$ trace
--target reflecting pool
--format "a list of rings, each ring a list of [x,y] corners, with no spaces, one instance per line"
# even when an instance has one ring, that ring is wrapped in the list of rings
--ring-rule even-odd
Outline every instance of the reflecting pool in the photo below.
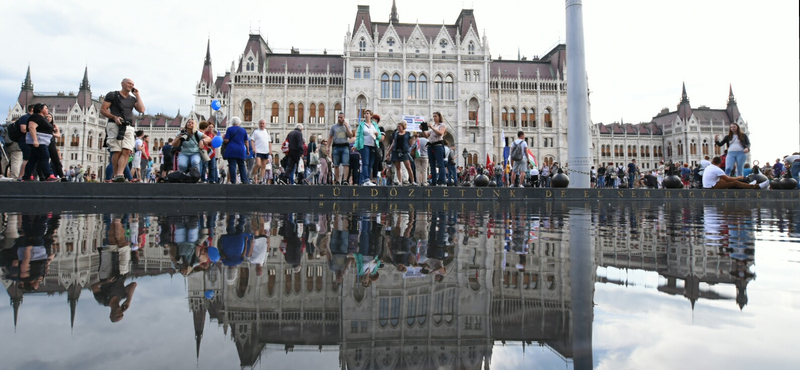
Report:
[[[27,210],[1,213],[0,267],[8,304],[0,304],[0,354],[4,369],[228,369],[232,368],[401,369],[563,369],[786,368],[796,361],[792,351],[800,321],[800,208],[790,203],[715,202],[673,203],[550,203],[541,204],[441,205],[403,209],[379,206],[275,205],[259,212],[256,205],[192,208],[162,204],[157,211],[121,207],[119,213]]]

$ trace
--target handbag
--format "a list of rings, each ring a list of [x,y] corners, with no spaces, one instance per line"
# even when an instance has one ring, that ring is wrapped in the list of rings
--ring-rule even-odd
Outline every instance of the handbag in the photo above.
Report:
[[[202,161],[204,162],[208,162],[210,161],[210,157],[207,150],[201,147],[200,149],[199,147],[199,153]],[[200,141],[198,137],[197,132],[195,132],[195,138],[198,142],[199,145]]]
[[[225,161],[226,160],[228,159],[226,155],[226,150],[228,143],[231,140],[235,137],[236,133],[234,133],[228,140],[228,142],[223,141],[223,143],[220,148],[222,157]]]

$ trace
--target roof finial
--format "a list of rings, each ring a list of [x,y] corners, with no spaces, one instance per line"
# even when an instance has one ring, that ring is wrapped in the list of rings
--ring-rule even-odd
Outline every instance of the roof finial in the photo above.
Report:
[[[395,0],[393,0],[390,17],[390,23],[399,23],[399,21],[396,4]]]

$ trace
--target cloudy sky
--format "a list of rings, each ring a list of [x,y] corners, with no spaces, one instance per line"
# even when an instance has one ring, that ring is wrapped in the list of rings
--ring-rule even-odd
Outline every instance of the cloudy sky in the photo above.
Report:
[[[222,74],[243,51],[250,30],[259,30],[277,52],[296,47],[303,51],[341,52],[345,33],[354,21],[357,4],[370,5],[373,20],[387,21],[392,0],[229,1],[224,5],[210,0],[113,2],[108,5],[72,0],[29,2],[0,1],[0,11],[6,16],[0,30],[7,40],[6,52],[0,62],[0,102],[8,107],[14,103],[29,63],[36,92],[77,91],[85,66],[89,67],[89,76],[95,96],[117,89],[122,77],[132,77],[141,91],[149,113],[182,114],[192,110],[194,86],[200,77],[207,41],[210,36],[214,73]],[[680,98],[681,82],[685,82],[692,105],[724,108],[731,83],[743,116],[750,124],[754,158],[772,162],[776,156],[800,149],[800,62],[798,2],[785,0],[762,2],[712,0],[606,1],[584,0],[587,63],[593,122],[647,122],[664,107],[674,110]],[[400,22],[453,23],[462,8],[474,8],[480,33],[488,36],[492,57],[516,58],[518,50],[524,56],[542,55],[565,37],[564,0],[533,1],[519,0],[398,0]]]

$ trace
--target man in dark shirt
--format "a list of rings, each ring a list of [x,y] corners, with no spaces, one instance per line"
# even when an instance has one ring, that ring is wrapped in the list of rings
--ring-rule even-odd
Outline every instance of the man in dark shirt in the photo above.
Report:
[[[288,161],[287,159],[286,174],[291,185],[295,184],[295,174],[298,164],[302,157],[304,152],[304,139],[302,135],[302,131],[304,128],[302,124],[297,124],[294,130],[293,130],[286,136],[289,143],[289,152],[287,153]]]
[[[632,162],[627,165],[628,169],[627,171],[629,188],[633,189],[635,187],[635,183],[637,168],[635,158],[630,161]]]
[[[163,146],[162,150],[161,178],[165,178],[169,173],[173,167],[172,143],[173,139],[169,138],[167,143]]]
[[[134,134],[132,129],[124,129],[128,125],[133,125],[133,111],[134,107],[139,113],[144,113],[145,109],[140,91],[134,87],[134,82],[130,79],[126,78],[121,81],[121,90],[107,93],[100,111],[102,115],[108,118],[108,122],[106,126],[106,133],[107,143],[112,154],[113,182],[126,182],[123,171],[127,164],[130,155],[134,148]]]
[[[603,188],[605,185],[605,176],[606,170],[605,163],[601,163],[597,170],[598,177],[597,182],[597,188]]]
[[[18,119],[20,130],[22,134],[17,142],[20,149],[22,153],[22,157],[23,161],[20,167],[15,169],[13,167],[12,170],[17,170],[17,176],[21,178],[24,172],[24,169],[30,157],[31,151],[30,146],[26,142],[27,127],[27,123],[30,117],[33,113],[34,104],[27,105],[27,113],[23,115]]]
[[[352,175],[353,184],[357,184],[360,177],[361,161],[361,157],[360,153],[356,150],[354,146],[351,146],[349,156],[350,166],[349,168]],[[347,180],[347,176],[343,182],[343,186],[348,184]]]

